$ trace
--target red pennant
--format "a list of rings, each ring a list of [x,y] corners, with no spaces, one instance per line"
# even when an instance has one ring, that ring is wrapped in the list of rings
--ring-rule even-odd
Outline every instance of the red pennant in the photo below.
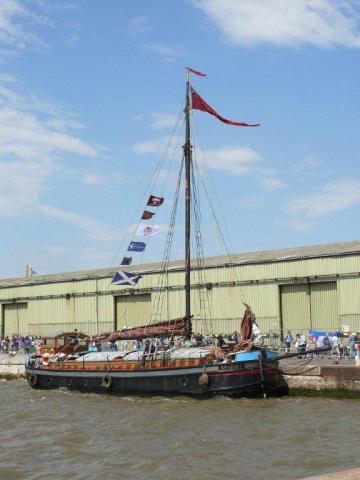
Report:
[[[187,71],[195,74],[199,76],[204,77],[207,75],[201,72],[196,70],[189,67],[187,67]]]
[[[224,123],[231,125],[237,126],[252,127],[256,127],[261,124],[250,124],[243,122],[237,122],[230,120],[226,119],[218,114],[211,106],[207,104],[203,98],[191,87],[192,105],[192,109],[200,110],[208,113],[214,116]]]

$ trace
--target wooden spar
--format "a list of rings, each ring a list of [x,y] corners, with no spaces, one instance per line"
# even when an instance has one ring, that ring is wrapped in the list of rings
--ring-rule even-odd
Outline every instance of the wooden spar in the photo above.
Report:
[[[297,356],[301,356],[309,354],[325,352],[331,350],[331,347],[322,347],[324,348],[319,348],[310,350],[306,350],[302,352],[286,353],[288,354],[278,355],[279,356],[272,358],[274,359],[265,359],[265,363],[267,361],[276,361],[288,358],[296,357]]]
[[[189,338],[192,332],[191,311],[191,298],[190,259],[191,221],[191,166],[192,148],[190,136],[190,95],[189,72],[186,68],[186,95],[185,118],[185,143],[183,147],[184,151],[185,169],[185,313],[186,321],[185,336]]]

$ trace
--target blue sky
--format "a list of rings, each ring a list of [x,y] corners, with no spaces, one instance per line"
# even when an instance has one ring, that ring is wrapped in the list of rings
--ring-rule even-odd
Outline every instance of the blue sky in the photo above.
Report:
[[[216,185],[216,196],[212,194],[220,219],[223,214],[230,237],[230,250],[239,252],[360,239],[359,92],[360,7],[358,1],[346,0],[125,0],[0,0],[0,278],[22,275],[27,262],[39,273],[79,270],[116,265],[124,252],[130,237],[123,234],[136,228],[151,176],[158,162],[183,104],[185,65],[207,72],[207,78],[192,77],[192,85],[223,116],[236,120],[262,123],[260,128],[249,129],[227,126],[203,112],[193,112],[201,140],[200,159],[205,157],[209,174]],[[172,150],[160,173],[161,182],[154,194],[165,194],[166,200],[155,217],[160,229],[137,262],[160,260],[174,187],[176,154]],[[224,253],[211,225],[204,220],[204,237],[208,255]],[[173,253],[175,257],[181,256],[181,220]],[[181,145],[181,129],[176,132],[174,145]],[[166,167],[171,173],[167,182]]]

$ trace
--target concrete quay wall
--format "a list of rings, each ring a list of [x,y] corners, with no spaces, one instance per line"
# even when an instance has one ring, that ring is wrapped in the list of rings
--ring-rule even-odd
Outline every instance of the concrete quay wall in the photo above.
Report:
[[[298,372],[292,371],[290,376],[285,374],[285,378],[289,388],[290,395],[322,395],[352,397],[360,398],[360,367],[356,366],[332,365],[326,365],[324,366],[317,366],[306,371],[302,372]]]
[[[25,376],[25,367],[27,360],[27,354],[18,354],[14,355],[12,354],[0,354],[0,378],[16,378]]]

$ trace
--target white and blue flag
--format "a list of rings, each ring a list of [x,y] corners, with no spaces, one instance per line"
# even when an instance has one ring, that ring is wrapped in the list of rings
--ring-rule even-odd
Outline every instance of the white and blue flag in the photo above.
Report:
[[[128,285],[135,286],[138,282],[142,276],[138,274],[121,271],[117,271],[119,272],[116,272],[112,280],[111,284],[116,285]]]

